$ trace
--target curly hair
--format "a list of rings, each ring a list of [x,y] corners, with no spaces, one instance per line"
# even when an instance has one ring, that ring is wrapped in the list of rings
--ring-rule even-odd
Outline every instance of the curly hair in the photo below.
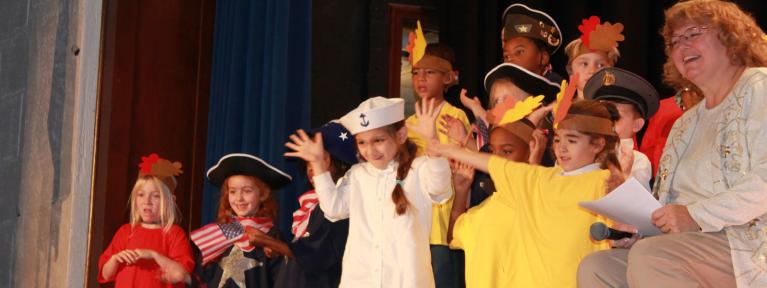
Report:
[[[691,0],[677,3],[665,11],[665,23],[660,32],[664,39],[665,43],[670,43],[673,31],[682,25],[693,23],[700,25],[705,25],[718,31],[718,39],[727,49],[727,53],[732,64],[739,66],[752,67],[758,67],[767,66],[767,42],[764,31],[757,25],[753,17],[739,8],[735,3],[717,0]],[[684,78],[676,68],[671,57],[671,48],[667,45],[665,49],[667,60],[664,66],[664,82],[677,89],[684,87],[694,86],[690,81]]]

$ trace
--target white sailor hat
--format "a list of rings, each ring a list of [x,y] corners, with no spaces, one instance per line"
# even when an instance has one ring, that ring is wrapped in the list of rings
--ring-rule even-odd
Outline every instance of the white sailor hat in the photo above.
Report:
[[[404,120],[404,100],[400,98],[387,98],[378,96],[370,98],[363,102],[356,108],[348,113],[340,119],[341,124],[352,133],[352,135],[382,127]]]

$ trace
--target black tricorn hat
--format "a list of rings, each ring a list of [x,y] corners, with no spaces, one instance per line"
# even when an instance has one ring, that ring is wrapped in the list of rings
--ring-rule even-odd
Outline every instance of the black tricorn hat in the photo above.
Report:
[[[537,74],[531,72],[515,64],[509,63],[502,63],[491,70],[486,74],[484,82],[485,90],[489,94],[493,83],[497,80],[502,79],[508,79],[518,87],[532,96],[544,95],[544,103],[550,103],[556,100],[556,95],[560,89],[558,85]]]
[[[207,176],[210,182],[219,188],[226,178],[233,175],[239,175],[254,176],[258,178],[275,190],[283,187],[290,183],[293,178],[286,173],[274,167],[257,157],[249,154],[241,153],[234,153],[223,156],[216,164],[207,171]]]
[[[550,54],[554,54],[561,45],[561,32],[556,22],[553,18],[543,11],[533,9],[523,4],[516,3],[511,5],[506,8],[502,16],[502,23],[503,27],[502,38],[504,41],[516,36],[523,36],[540,40],[546,44],[546,49]]]

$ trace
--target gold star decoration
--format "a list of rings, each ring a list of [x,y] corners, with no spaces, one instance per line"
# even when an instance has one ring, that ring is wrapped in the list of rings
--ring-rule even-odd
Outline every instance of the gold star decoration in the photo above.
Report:
[[[235,244],[227,257],[222,258],[219,264],[223,271],[221,279],[219,283],[219,288],[223,287],[229,279],[232,279],[238,287],[246,287],[245,280],[245,271],[262,265],[262,263],[250,258],[244,256],[244,252],[238,248]]]

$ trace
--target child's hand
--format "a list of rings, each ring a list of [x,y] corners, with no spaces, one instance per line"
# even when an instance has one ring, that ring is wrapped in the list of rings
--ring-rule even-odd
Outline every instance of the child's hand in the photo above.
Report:
[[[460,95],[460,100],[462,104],[466,107],[473,113],[475,117],[480,119],[486,123],[488,123],[486,119],[486,112],[482,106],[480,100],[475,96],[470,98],[466,95],[468,90],[462,88]]]
[[[268,247],[264,247],[263,250],[265,255],[269,258],[273,258],[279,255],[272,250],[272,249]]]
[[[247,235],[250,243],[256,246],[264,246],[266,242],[269,238],[270,237],[261,231],[252,227],[245,227],[245,232]]]
[[[436,134],[436,122],[439,111],[435,106],[435,100],[432,98],[425,101],[422,100],[415,103],[415,114],[418,121],[417,125],[412,125],[408,124],[407,128],[421,135],[427,142],[431,139],[437,139]]]
[[[474,177],[475,169],[469,165],[459,161],[451,160],[450,163],[450,167],[453,174],[453,182],[456,193],[463,193],[468,194],[468,192]]]
[[[540,107],[528,115],[526,118],[530,121],[537,127],[540,123],[545,117],[548,114],[553,110],[554,103],[544,106]]]
[[[156,251],[149,249],[137,249],[133,250],[136,254],[138,258],[137,260],[140,259],[154,259],[157,253]]]
[[[284,145],[295,152],[286,152],[284,155],[288,157],[295,157],[300,158],[310,163],[310,164],[314,170],[315,175],[323,173],[328,165],[326,165],[324,156],[325,154],[321,133],[316,133],[313,138],[310,138],[304,130],[299,129],[296,134],[289,136],[291,142],[288,142]]]
[[[634,160],[634,155],[633,150],[628,146],[624,145],[620,145],[620,148],[618,152],[618,159],[621,166],[621,170],[623,173],[624,178],[628,178],[630,176]]]
[[[529,144],[529,156],[528,163],[532,165],[536,165],[540,164],[542,158],[546,150],[548,141],[547,134],[547,130],[535,129],[532,134],[532,139]]]
[[[179,265],[173,265],[167,268],[161,268],[159,277],[161,282],[166,283],[174,284],[184,282],[189,282],[188,280],[189,274]]]
[[[116,259],[117,262],[120,263],[129,265],[134,264],[137,260],[141,259],[141,258],[138,253],[134,250],[129,249],[125,249],[116,254],[113,255],[112,258]]]
[[[462,122],[456,118],[449,115],[443,115],[440,120],[439,125],[442,128],[438,128],[438,130],[448,136],[449,140],[453,143],[461,146],[465,146],[469,136],[468,132]]]

